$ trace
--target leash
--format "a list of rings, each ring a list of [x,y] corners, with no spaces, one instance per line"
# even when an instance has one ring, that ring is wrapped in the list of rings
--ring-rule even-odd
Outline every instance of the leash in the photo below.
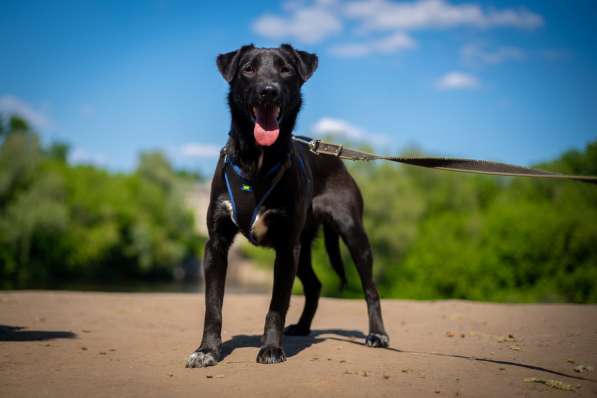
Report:
[[[329,143],[316,139],[310,139],[306,137],[293,136],[294,141],[307,146],[310,151],[317,155],[333,156],[342,159],[357,161],[385,160],[397,162],[415,166],[459,172],[506,176],[514,176],[571,180],[594,184],[597,184],[597,176],[591,176],[569,175],[497,162],[460,158],[430,157],[404,157],[386,156],[369,153],[345,147],[341,145]]]

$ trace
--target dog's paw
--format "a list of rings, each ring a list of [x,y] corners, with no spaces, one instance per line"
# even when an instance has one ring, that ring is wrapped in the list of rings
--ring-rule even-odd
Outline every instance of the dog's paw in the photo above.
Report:
[[[257,356],[257,362],[263,364],[271,364],[280,363],[286,361],[286,356],[282,348],[274,346],[269,345],[267,346],[261,347]]]
[[[310,329],[299,325],[300,324],[294,324],[287,326],[284,331],[285,336],[286,335],[293,336],[306,336],[310,334]]]
[[[213,366],[217,364],[218,360],[218,356],[215,352],[208,350],[202,350],[196,351],[194,352],[188,357],[185,368],[200,368],[204,367]]]
[[[387,335],[378,333],[370,333],[366,338],[365,342],[367,346],[372,347],[380,347],[384,348],[389,346],[389,338]]]

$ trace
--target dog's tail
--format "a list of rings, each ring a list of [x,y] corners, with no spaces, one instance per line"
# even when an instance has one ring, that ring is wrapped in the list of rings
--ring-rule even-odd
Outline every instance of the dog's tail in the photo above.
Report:
[[[331,265],[340,278],[341,283],[340,287],[341,291],[346,286],[347,282],[346,274],[341,256],[339,242],[339,234],[330,226],[325,224],[323,225],[324,241],[325,245]]]

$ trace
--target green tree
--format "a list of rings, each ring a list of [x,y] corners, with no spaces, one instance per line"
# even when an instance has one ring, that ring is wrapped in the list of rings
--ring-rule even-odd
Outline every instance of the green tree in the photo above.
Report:
[[[195,233],[192,213],[184,206],[184,194],[190,179],[178,175],[164,156],[158,152],[141,154],[135,173],[112,173],[91,165],[72,165],[68,163],[68,145],[57,142],[45,149],[40,146],[38,137],[23,119],[11,117],[0,145],[0,277],[4,287],[25,287],[46,286],[54,281],[82,280],[89,281],[109,280],[116,281],[150,278],[172,278],[174,269],[190,258],[196,257],[201,249],[201,238]]]

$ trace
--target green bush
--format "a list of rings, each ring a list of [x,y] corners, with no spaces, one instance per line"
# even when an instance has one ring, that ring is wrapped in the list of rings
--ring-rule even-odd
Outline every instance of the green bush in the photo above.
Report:
[[[148,278],[171,278],[175,267],[200,254],[203,239],[195,233],[192,213],[184,207],[183,195],[191,179],[174,171],[165,157],[159,153],[142,153],[136,172],[127,174],[114,173],[89,165],[71,165],[66,162],[67,148],[63,145],[55,145],[44,151],[35,135],[22,119],[12,118],[0,146],[0,276],[3,288],[45,286],[57,281],[79,280],[92,281],[117,281]]]

